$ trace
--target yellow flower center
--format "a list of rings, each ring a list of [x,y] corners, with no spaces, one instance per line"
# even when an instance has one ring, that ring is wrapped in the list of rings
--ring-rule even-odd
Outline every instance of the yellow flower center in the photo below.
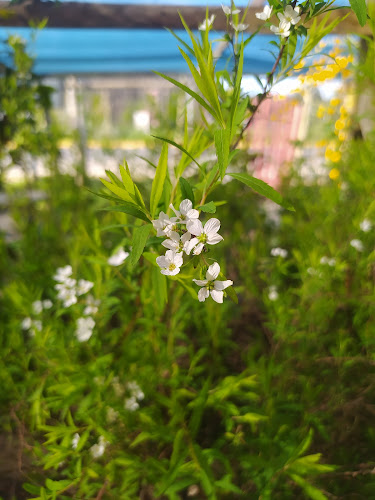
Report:
[[[173,263],[171,263],[168,268],[169,271],[172,271],[176,269],[176,265]]]

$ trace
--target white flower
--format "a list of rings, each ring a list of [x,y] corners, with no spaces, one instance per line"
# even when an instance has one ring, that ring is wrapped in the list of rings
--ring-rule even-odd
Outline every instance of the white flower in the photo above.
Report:
[[[235,9],[231,10],[231,7],[223,5],[221,5],[222,8],[226,16],[233,14],[231,15],[234,15],[238,14],[242,11],[239,9]]]
[[[354,239],[350,241],[350,245],[358,251],[361,252],[363,252],[364,248],[362,241],[358,239]]]
[[[58,299],[63,301],[63,305],[66,309],[67,308],[76,303],[77,303],[77,301],[76,292],[74,287],[76,283],[76,281],[70,279],[68,284],[72,284],[70,282],[74,282],[74,286],[67,286],[67,284],[63,283],[55,285],[55,289],[57,289],[58,293],[57,297]]]
[[[125,400],[124,407],[126,410],[133,411],[137,410],[139,407],[139,405],[135,397],[136,396],[131,396],[131,397]]]
[[[34,320],[32,323],[32,327],[34,328],[34,332],[36,329],[37,331],[41,331],[42,329],[42,322],[39,320]]]
[[[52,301],[48,299],[44,300],[43,299],[42,304],[44,309],[50,309],[53,305]]]
[[[191,208],[194,206],[193,205],[191,201],[192,200],[186,199],[180,203],[179,210],[176,210],[173,205],[174,204],[170,204],[170,207],[174,212],[177,218],[177,222],[180,223],[184,224],[188,222],[190,220],[198,219],[199,218],[199,214],[198,210]]]
[[[210,29],[214,21],[215,17],[215,15],[211,15],[208,19],[206,19],[199,25],[198,30],[203,31]]]
[[[232,285],[233,285],[233,281],[229,280],[223,281],[217,281],[216,279],[220,272],[220,265],[216,262],[209,267],[206,273],[206,280],[200,280],[192,279],[197,285],[202,287],[198,293],[198,298],[200,302],[204,302],[208,298],[210,294],[214,301],[218,303],[223,303],[224,289]]]
[[[32,303],[32,307],[34,314],[39,314],[41,313],[43,309],[43,305],[42,301],[38,300]]]
[[[157,231],[157,236],[163,236],[167,235],[171,231],[177,220],[177,218],[173,217],[174,218],[169,218],[169,216],[162,211],[159,215],[158,219],[152,221],[153,226]]]
[[[84,294],[88,292],[94,285],[94,283],[83,279],[80,279],[77,286],[76,293],[79,296]]]
[[[288,37],[290,34],[290,30],[291,24],[292,23],[283,21],[284,22],[280,22],[279,26],[277,27],[273,25],[270,28],[270,30],[274,32],[277,35],[279,35],[283,37]]]
[[[167,275],[173,276],[178,274],[183,263],[182,253],[177,253],[172,250],[168,250],[164,256],[160,256],[156,258],[156,263],[162,268],[161,273]]]
[[[71,445],[73,449],[76,449],[78,445],[80,439],[80,435],[77,433],[75,433],[72,439]]]
[[[84,310],[83,314],[87,316],[96,314],[98,312],[98,308],[102,302],[98,299],[94,299],[93,295],[88,295],[86,299],[86,304],[87,304]]]
[[[24,318],[21,324],[21,328],[24,330],[29,330],[31,328],[32,324],[32,319],[29,317],[25,317],[27,318]]]
[[[95,321],[90,317],[82,317],[77,320],[77,326],[75,334],[79,342],[83,342],[89,340],[92,335],[94,326],[95,326]]]
[[[194,248],[193,254],[197,255],[201,253],[205,245],[205,244],[214,245],[218,243],[223,240],[223,237],[218,234],[217,233],[220,228],[220,221],[215,218],[211,218],[205,224],[204,229],[201,221],[196,219],[192,220],[187,223],[187,230],[196,237],[192,239],[187,243],[185,252],[189,255]]]
[[[117,420],[119,416],[119,412],[115,410],[111,407],[108,407],[107,410],[106,414],[106,418],[108,423],[112,423],[116,421]]]
[[[287,250],[279,247],[275,247],[277,248],[272,248],[270,253],[272,257],[273,256],[279,256],[283,258],[286,258],[288,254]]]
[[[246,30],[249,26],[248,24],[243,24],[241,23],[237,24],[237,25],[231,22],[231,26],[233,27],[236,32],[242,32]]]
[[[93,458],[99,458],[104,454],[105,450],[106,447],[108,443],[103,436],[100,436],[99,439],[98,443],[93,445],[90,449],[91,454]]]
[[[255,16],[259,19],[265,21],[269,19],[271,17],[273,8],[268,5],[265,5],[263,11],[260,13],[256,13]]]
[[[320,259],[320,263],[322,264],[326,264],[332,267],[334,267],[336,264],[336,259],[334,258],[330,258],[326,256],[324,256]]]
[[[115,393],[117,397],[120,397],[124,395],[125,389],[124,385],[121,384],[118,376],[114,376],[112,380],[112,386]]]
[[[184,233],[180,238],[180,236],[177,232],[173,231],[172,231],[170,235],[170,239],[167,239],[162,242],[162,244],[164,247],[177,253],[179,253],[186,250],[187,245],[191,238],[191,234],[188,232]]]
[[[123,249],[124,248],[119,248],[112,256],[108,258],[107,263],[112,266],[118,266],[122,264],[127,258],[130,254]]]
[[[368,219],[364,219],[360,224],[360,229],[364,232],[369,232],[372,228],[372,224],[370,220]]]
[[[67,266],[60,268],[57,269],[56,273],[53,277],[54,280],[60,282],[64,282],[72,273],[72,266],[68,265]]]
[[[278,13],[277,15],[280,21],[280,23],[286,23],[286,24],[290,23],[293,25],[295,25],[300,21],[301,17],[299,14],[300,10],[299,6],[294,8],[290,5],[288,5],[285,9],[284,13]]]
[[[143,400],[144,398],[144,394],[137,382],[133,381],[126,383],[127,390],[128,389],[130,392],[132,397],[133,396],[139,401]]]
[[[269,287],[268,296],[269,300],[274,301],[276,301],[279,297],[278,290],[277,292],[277,287],[274,285],[273,285]]]

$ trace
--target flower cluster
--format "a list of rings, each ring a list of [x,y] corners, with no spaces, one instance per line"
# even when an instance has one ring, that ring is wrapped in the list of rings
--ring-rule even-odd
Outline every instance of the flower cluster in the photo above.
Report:
[[[160,212],[158,219],[152,221],[153,225],[157,232],[157,236],[164,236],[168,237],[161,243],[167,250],[165,255],[156,258],[156,262],[161,269],[162,274],[170,276],[174,276],[178,274],[183,263],[183,254],[197,256],[207,249],[207,245],[215,245],[224,239],[218,233],[220,226],[220,221],[216,218],[211,218],[203,225],[199,218],[199,214],[198,210],[194,209],[192,203],[188,198],[181,202],[177,211],[171,203],[170,207],[176,216],[170,218],[166,213]],[[203,301],[211,294],[212,298],[217,302],[223,303],[223,290],[234,283],[230,280],[224,281],[215,281],[220,272],[220,267],[216,262],[208,268],[206,280],[192,280],[198,285],[204,287],[199,291],[198,296],[199,300]]]
[[[91,282],[83,279],[78,280],[71,278],[72,272],[72,267],[69,265],[57,269],[56,273],[53,278],[54,280],[58,282],[55,286],[55,288],[58,292],[57,298],[63,301],[63,306],[67,308],[76,303],[77,303],[77,296],[83,295],[87,293],[95,284]]]
[[[291,5],[286,5],[284,12],[277,13],[277,17],[279,18],[279,26],[271,25],[270,30],[275,34],[285,38],[289,37],[291,30],[292,25],[294,26],[301,20],[300,11],[300,7],[294,7]],[[261,20],[266,21],[271,17],[273,8],[268,5],[265,5],[263,11],[255,14],[257,18]]]
[[[108,258],[107,263],[112,266],[119,266],[127,259],[130,254],[123,249],[124,248],[119,248],[112,256]]]
[[[21,329],[29,331],[32,336],[35,336],[36,332],[42,330],[42,320],[33,318],[27,317],[23,319],[21,325]],[[37,300],[32,303],[32,311],[35,316],[40,316],[44,309],[45,310],[50,309],[53,305],[52,301],[48,299],[43,300]]]
[[[144,398],[144,394],[137,382],[133,381],[132,382],[128,382],[126,385],[127,390],[130,392],[130,397],[126,399],[124,404],[124,408],[129,411],[136,411],[139,407],[139,401],[142,401]]]

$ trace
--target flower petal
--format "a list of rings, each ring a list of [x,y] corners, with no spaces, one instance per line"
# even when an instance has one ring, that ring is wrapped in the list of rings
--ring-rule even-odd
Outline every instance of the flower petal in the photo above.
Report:
[[[202,243],[198,243],[198,245],[194,248],[193,253],[195,255],[199,255],[202,251],[204,247],[204,244]]]
[[[233,285],[233,281],[231,280],[227,280],[225,281],[215,281],[214,284],[214,289],[218,291],[221,291],[227,288],[228,287]]]
[[[187,241],[185,251],[187,255],[190,255],[191,250],[198,244],[198,239],[196,238],[192,238],[188,243]]]
[[[171,204],[170,203],[169,208],[171,208],[175,214],[177,218],[179,218],[181,214],[180,213],[179,211],[174,208],[173,204]]]
[[[208,235],[207,236],[207,244],[214,245],[218,243],[223,240],[223,237],[218,234],[214,234],[216,233]]]
[[[205,288],[201,288],[198,293],[198,299],[200,302],[204,302],[209,296],[209,290]]]
[[[206,223],[204,227],[204,232],[207,236],[210,234],[216,234],[220,228],[220,221],[216,218],[210,218]]]
[[[192,204],[191,200],[187,199],[184,199],[180,204],[179,209],[182,215],[187,215],[188,211],[192,209],[193,204]]]
[[[199,236],[203,231],[203,227],[201,221],[197,219],[187,221],[186,227],[188,231],[192,234],[196,236]]]
[[[194,279],[191,281],[194,281],[197,285],[203,287],[201,286],[205,286],[208,282],[208,280],[198,280]]]
[[[187,232],[183,234],[181,238],[182,243],[184,243],[184,244],[191,239],[191,234],[188,232]]]
[[[189,219],[197,219],[199,218],[199,214],[198,210],[194,209],[192,209],[187,212],[186,217]]]
[[[182,252],[176,254],[173,260],[173,262],[177,267],[181,267],[183,263],[183,259]]]
[[[206,273],[206,276],[207,280],[211,281],[215,280],[218,276],[220,272],[220,267],[218,263],[216,262],[209,266],[209,267]]]
[[[166,248],[173,251],[173,250],[175,251],[178,247],[178,246],[176,242],[169,239],[165,239],[161,244]]]
[[[165,268],[169,266],[170,262],[170,260],[165,257],[167,256],[160,256],[156,258],[156,262],[161,268]]]
[[[223,291],[211,290],[211,295],[214,301],[218,303],[223,303],[223,297],[224,293]]]

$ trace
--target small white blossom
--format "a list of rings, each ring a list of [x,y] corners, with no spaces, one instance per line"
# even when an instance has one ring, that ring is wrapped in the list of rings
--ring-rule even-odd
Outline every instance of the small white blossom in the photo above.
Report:
[[[52,301],[48,299],[42,301],[43,309],[50,309],[53,305]]]
[[[90,451],[91,454],[94,459],[99,458],[104,454],[105,450],[106,447],[108,443],[103,436],[100,436],[99,439],[98,443],[91,446]]]
[[[171,218],[166,214],[162,211],[159,215],[158,219],[152,221],[153,226],[157,231],[157,236],[163,236],[168,235],[173,228],[173,226],[175,226],[177,219],[176,217]]]
[[[307,268],[307,273],[312,276],[316,276],[321,278],[322,277],[322,273],[316,269],[311,267]]]
[[[32,319],[29,317],[25,317],[27,318],[24,318],[21,324],[21,328],[24,330],[29,330],[31,328],[32,324]]]
[[[94,326],[95,326],[95,321],[90,317],[82,317],[77,319],[77,326],[75,334],[77,339],[79,342],[83,342],[89,340],[92,335]]]
[[[77,433],[75,433],[72,439],[71,445],[73,449],[76,449],[78,445],[80,439],[80,435]]]
[[[118,376],[114,376],[112,380],[112,386],[115,393],[117,397],[120,397],[124,395],[125,389],[124,385],[121,384]]]
[[[196,237],[188,241],[185,252],[189,255],[192,250],[193,250],[194,255],[199,255],[203,249],[206,244],[213,245],[218,243],[223,240],[223,237],[217,234],[220,227],[220,222],[217,218],[212,218],[208,220],[203,228],[202,222],[198,219],[187,222],[187,230]]]
[[[76,290],[76,294],[79,296],[84,294],[88,292],[94,285],[94,283],[87,280],[81,279],[78,282],[78,284]]]
[[[202,287],[198,293],[198,298],[200,302],[204,302],[208,298],[210,294],[214,301],[218,303],[223,303],[223,298],[224,294],[223,290],[232,285],[233,285],[233,281],[229,280],[223,281],[217,281],[216,279],[220,272],[220,265],[216,262],[209,267],[206,273],[206,280],[200,280],[192,279],[197,285]]]
[[[281,21],[278,27],[273,25],[269,29],[277,35],[278,35],[282,37],[287,37],[290,35],[290,31],[291,23],[289,22]]]
[[[34,314],[39,314],[41,313],[43,309],[43,305],[42,301],[38,300],[32,303],[32,307]]]
[[[270,286],[268,292],[268,296],[269,300],[274,301],[276,301],[279,297],[278,290],[277,292],[277,288],[275,285],[271,285],[273,286]]]
[[[173,276],[178,274],[183,263],[182,253],[177,253],[172,250],[167,250],[165,256],[161,256],[156,258],[156,262],[162,270],[161,269],[161,274]]]
[[[32,327],[35,329],[33,330],[41,331],[42,329],[42,322],[39,320],[34,320],[32,324]]]
[[[364,219],[360,224],[360,229],[364,232],[369,232],[372,228],[372,224],[370,220],[368,219]]]
[[[191,220],[194,220],[199,218],[199,214],[198,210],[191,208],[194,206],[193,205],[191,201],[192,200],[186,199],[180,203],[179,210],[176,210],[173,205],[174,204],[170,204],[170,207],[174,212],[177,218],[176,222],[184,224]]]
[[[57,269],[56,273],[53,278],[54,280],[59,282],[63,282],[72,275],[72,266],[68,265],[67,266],[60,268]]]
[[[361,252],[363,252],[364,248],[364,246],[361,240],[357,239],[354,239],[350,241],[350,245],[358,251]]]
[[[272,248],[270,253],[272,257],[273,256],[279,256],[283,258],[286,258],[288,254],[287,250],[279,247],[275,247],[277,248]]]
[[[238,23],[240,24],[235,24],[231,22],[230,24],[236,32],[242,32],[246,30],[249,26],[248,24]]]
[[[186,251],[187,245],[191,238],[191,234],[188,232],[184,233],[181,237],[177,232],[172,231],[170,235],[170,238],[163,241],[162,244],[164,247],[177,253],[179,253],[183,251]]]
[[[239,14],[242,11],[239,9],[234,8],[236,9],[231,10],[231,7],[223,5],[221,5],[222,9],[226,16]]]
[[[259,13],[256,13],[255,16],[259,19],[265,21],[269,19],[271,17],[273,8],[268,5],[265,5],[263,11]]]
[[[326,264],[332,267],[334,267],[336,264],[336,259],[334,258],[330,258],[326,256],[324,256],[320,259],[320,263],[322,264]]]
[[[127,258],[130,254],[123,249],[124,248],[119,248],[112,256],[108,258],[107,263],[112,266],[118,266],[122,264]]]
[[[199,25],[198,30],[203,31],[210,29],[214,21],[215,17],[215,15],[211,15],[208,19],[206,19]]]
[[[107,410],[106,414],[106,418],[108,423],[112,423],[116,421],[117,420],[119,416],[119,412],[115,410],[111,407],[108,407]]]
[[[139,407],[139,405],[135,397],[136,396],[131,396],[130,398],[126,399],[124,404],[124,408],[129,411],[136,411]]]
[[[135,397],[138,401],[140,401],[144,399],[144,394],[137,382],[133,381],[126,383],[126,386],[129,391],[130,391],[131,395]]]
[[[277,15],[280,21],[280,25],[282,23],[286,23],[286,24],[290,23],[293,25],[295,25],[300,21],[301,17],[299,14],[300,10],[299,6],[294,8],[290,5],[287,5],[285,9],[284,13],[278,13]]]
[[[86,304],[87,304],[84,310],[83,314],[87,316],[96,314],[98,312],[98,308],[102,302],[98,299],[94,299],[93,295],[88,295],[86,299]]]

